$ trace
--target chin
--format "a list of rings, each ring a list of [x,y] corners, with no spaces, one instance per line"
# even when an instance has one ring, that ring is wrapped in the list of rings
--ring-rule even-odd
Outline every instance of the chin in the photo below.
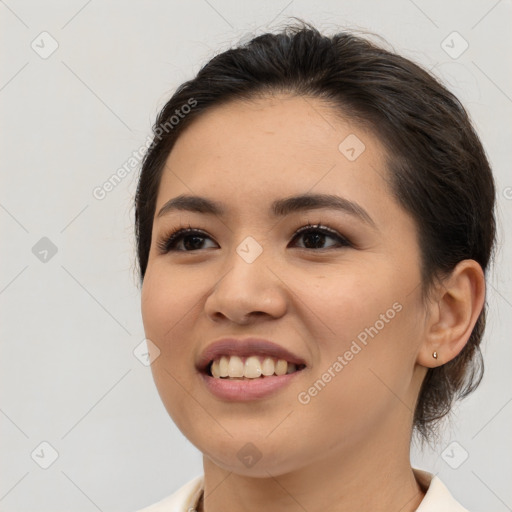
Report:
[[[289,442],[289,447],[283,438],[278,436],[272,440],[267,438],[263,435],[251,438],[252,437],[242,433],[238,435],[234,433],[232,438],[226,434],[220,438],[197,441],[199,440],[189,439],[198,450],[202,452],[207,461],[224,470],[235,474],[257,478],[267,478],[282,475],[297,469],[302,465],[301,461],[308,460],[308,455],[298,452],[296,443]]]

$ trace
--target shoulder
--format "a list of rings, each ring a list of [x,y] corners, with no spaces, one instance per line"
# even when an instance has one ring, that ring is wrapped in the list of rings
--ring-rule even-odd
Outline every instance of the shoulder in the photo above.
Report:
[[[420,484],[426,491],[424,498],[415,512],[470,512],[460,504],[451,494],[439,477],[428,472],[413,468],[414,475]]]
[[[203,481],[204,475],[200,475],[189,481],[169,496],[143,509],[139,510],[135,512],[192,512],[195,508],[203,487]]]

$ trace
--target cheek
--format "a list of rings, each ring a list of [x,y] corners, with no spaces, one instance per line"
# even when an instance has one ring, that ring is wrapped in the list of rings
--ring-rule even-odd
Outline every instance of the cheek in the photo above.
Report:
[[[168,336],[172,335],[174,329],[193,307],[197,303],[198,297],[194,284],[187,276],[187,272],[177,272],[165,267],[165,264],[158,262],[148,267],[141,292],[141,310],[145,331],[149,339],[152,335],[157,340],[165,341]]]
[[[187,332],[188,328],[193,328],[186,322],[195,314],[194,307],[199,307],[197,291],[184,272],[171,272],[167,269],[158,268],[160,264],[148,267],[141,292],[141,310],[145,334],[156,346],[157,356],[151,366],[155,380],[158,386],[160,382],[167,387],[174,387],[171,375],[182,381],[189,375],[193,364],[193,354],[190,347],[193,342],[193,332]]]
[[[377,426],[383,427],[394,423],[396,428],[406,428],[408,421],[398,421],[411,414],[414,406],[410,399],[410,386],[414,365],[414,355],[410,347],[403,351],[400,346],[407,344],[406,334],[409,329],[403,308],[384,326],[374,320],[374,314],[362,312],[366,319],[340,315],[335,327],[341,334],[323,342],[321,358],[297,396],[300,403],[297,417],[304,430],[313,430],[315,439],[331,440],[333,449],[340,444],[356,444],[363,438],[371,438]],[[380,307],[374,310],[380,312]]]
[[[332,275],[326,277],[324,286],[317,283],[309,288],[309,292],[303,294],[305,306],[304,312],[311,320],[310,330],[316,339],[317,352],[312,371],[311,384],[318,382],[318,395],[324,395],[320,402],[329,402],[329,410],[340,410],[348,408],[364,411],[373,410],[377,412],[380,404],[406,394],[414,368],[414,363],[421,335],[420,328],[421,305],[416,294],[411,294],[408,276],[393,274],[388,268],[377,271],[336,277]]]
[[[344,347],[359,335],[364,338],[365,329],[374,325],[378,320],[380,328],[380,315],[386,313],[389,309],[389,317],[395,316],[393,305],[400,294],[394,291],[388,271],[381,269],[379,271],[361,270],[353,267],[348,270],[338,267],[329,272],[324,272],[324,275],[307,280],[303,277],[294,281],[302,283],[300,287],[294,290],[305,306],[303,313],[305,317],[311,317],[312,328],[318,336],[317,341],[323,352],[343,351]]]
[[[157,352],[151,366],[151,370],[156,387],[167,412],[183,433],[191,431],[194,421],[205,421],[200,412],[190,406],[190,393],[194,392],[191,382],[191,369],[194,363],[190,345],[192,338],[184,333],[184,326],[186,326],[187,314],[193,314],[192,310],[198,299],[192,287],[188,285],[183,273],[174,273],[166,269],[158,268],[158,263],[148,267],[141,291],[141,309],[145,335],[158,348],[152,348]]]

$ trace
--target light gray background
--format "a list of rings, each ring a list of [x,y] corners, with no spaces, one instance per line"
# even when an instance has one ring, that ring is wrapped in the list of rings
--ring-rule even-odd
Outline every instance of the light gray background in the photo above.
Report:
[[[12,512],[103,511],[132,511],[165,497],[202,470],[201,455],[177,430],[162,406],[149,370],[132,353],[144,338],[140,314],[140,298],[134,274],[133,199],[138,167],[101,201],[92,194],[146,142],[154,116],[178,84],[194,75],[204,62],[242,37],[278,26],[290,16],[301,16],[329,33],[343,27],[376,32],[386,38],[394,49],[426,66],[443,79],[467,106],[486,148],[496,174],[501,241],[497,261],[489,282],[489,321],[484,346],[487,373],[479,390],[458,408],[455,422],[438,447],[423,454],[413,449],[413,465],[438,473],[457,498],[473,512],[512,511],[511,462],[512,387],[510,370],[512,301],[510,268],[512,208],[511,144],[512,74],[510,61],[512,1],[501,0],[455,1],[398,0],[388,1],[263,1],[208,0],[172,1],[30,1],[0,0],[1,67],[0,104],[2,122],[0,207],[2,264],[0,274],[1,338],[0,453],[0,510]],[[59,46],[47,59],[39,55],[51,49],[52,40],[40,33],[47,31]],[[58,248],[55,255],[43,244],[45,236]],[[465,43],[452,32],[457,31],[470,47],[454,59]],[[51,462],[53,448],[59,456],[47,470],[39,466]]]

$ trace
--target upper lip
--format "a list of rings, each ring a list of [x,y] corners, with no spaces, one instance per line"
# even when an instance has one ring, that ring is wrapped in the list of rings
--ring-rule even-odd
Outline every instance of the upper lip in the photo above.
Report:
[[[211,343],[202,352],[197,363],[197,368],[202,371],[205,371],[209,364],[218,357],[236,355],[242,357],[247,357],[253,355],[267,356],[277,359],[283,359],[291,363],[298,365],[306,365],[305,361],[301,358],[278,344],[264,339],[256,338],[237,339],[235,338],[224,338]]]

